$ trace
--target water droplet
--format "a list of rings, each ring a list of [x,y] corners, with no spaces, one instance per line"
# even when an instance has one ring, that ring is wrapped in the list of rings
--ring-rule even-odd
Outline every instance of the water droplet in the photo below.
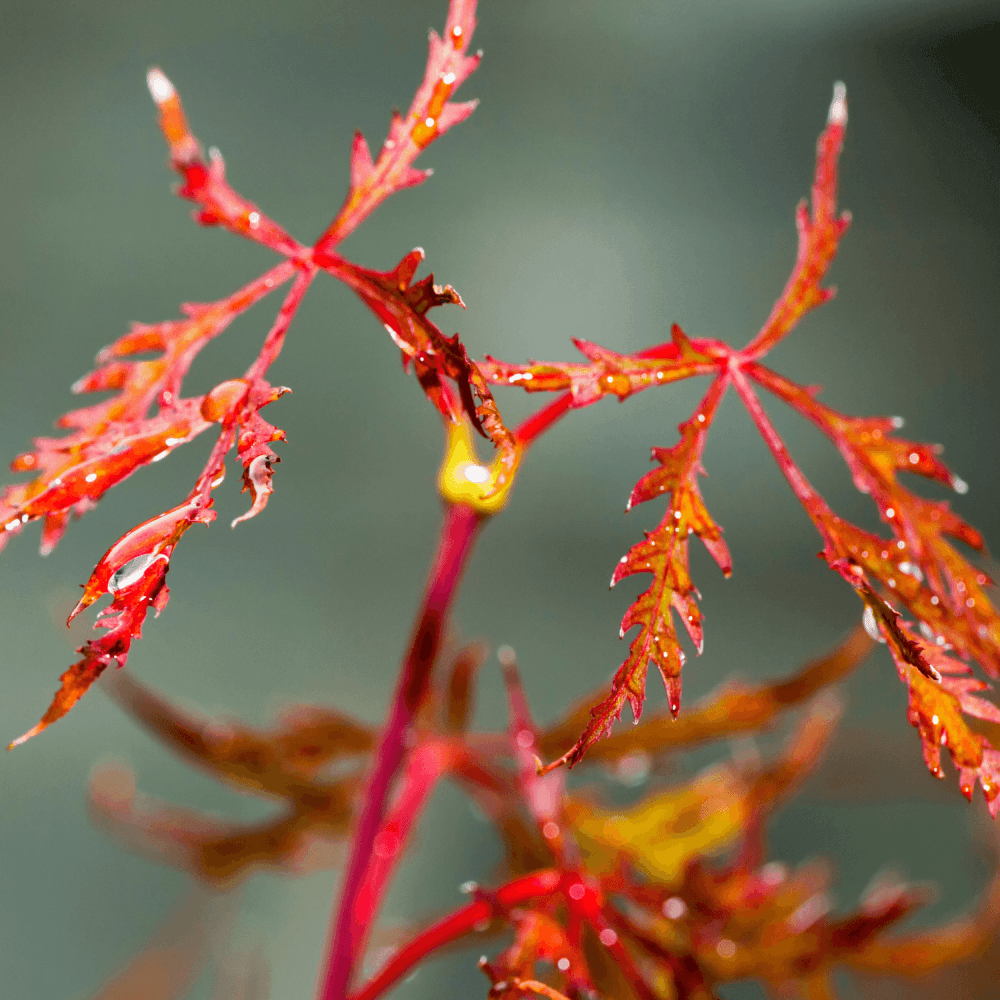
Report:
[[[147,553],[135,557],[125,563],[114,572],[109,579],[107,586],[108,592],[113,594],[120,590],[128,588],[138,582],[153,563],[158,560],[168,561],[166,556],[162,554],[153,554]]]
[[[96,473],[89,473],[85,478],[86,483],[93,483],[98,478]]]
[[[600,932],[599,937],[601,944],[607,947],[610,947],[616,944],[618,940],[618,935],[612,928],[605,928]]]
[[[542,833],[545,838],[551,840],[556,839],[560,834],[560,829],[557,823],[550,820],[543,825],[542,829]]]
[[[961,494],[967,493],[969,488],[967,482],[956,476],[952,476],[951,482],[952,487],[956,493]]]
[[[613,393],[622,399],[630,395],[632,391],[631,382],[626,374],[619,372],[615,372],[604,375],[600,380],[600,384],[602,389],[607,392]]]
[[[159,69],[154,67],[147,73],[147,84],[152,97],[157,104],[161,104],[169,100],[175,96],[176,92],[169,79]]]
[[[909,460],[911,464],[918,464],[920,459],[919,454],[915,452],[911,452],[909,456]]]
[[[939,599],[936,595],[932,595],[930,599],[930,601],[932,605],[936,605],[939,603]]]
[[[568,890],[568,894],[571,899],[578,901],[584,897],[585,893],[585,888],[583,884],[578,882],[570,886]]]
[[[938,725],[939,723],[939,717],[936,713],[932,717],[932,724],[934,725]]]
[[[170,449],[165,449],[152,457],[151,461],[156,462],[160,461],[170,455]]]
[[[260,213],[256,211],[251,211],[248,216],[248,221],[250,228],[254,229],[259,227],[261,219]]]
[[[736,946],[734,942],[728,939],[720,939],[716,946],[716,950],[720,957],[727,959],[733,958],[736,953]]]
[[[678,895],[667,899],[662,906],[662,913],[667,919],[674,920],[680,919],[687,913],[687,907],[684,901]]]
[[[890,507],[886,509],[885,514],[886,518],[890,519],[894,518],[895,514],[894,509]]]
[[[873,640],[882,643],[886,642],[885,638],[882,636],[877,624],[874,613],[870,606],[866,605],[862,617],[862,621],[864,629]]]
[[[442,82],[447,85],[452,85],[456,78],[454,72],[448,72],[442,76]]]
[[[470,463],[462,467],[461,471],[467,481],[479,484],[486,483],[489,479],[490,474],[488,469],[484,466],[476,464]]]
[[[904,540],[900,540],[898,541],[897,542],[897,548],[901,550],[905,548],[906,544]]]
[[[459,886],[459,891],[464,894],[472,894],[479,888],[478,883],[470,880],[463,883]]]
[[[919,581],[923,582],[924,576],[920,568],[916,564],[905,561],[898,564],[898,570],[902,573],[912,577]]]
[[[891,420],[892,427],[897,430],[902,428],[905,424],[904,418],[899,416],[893,416]]]
[[[570,967],[570,961],[567,957],[562,957],[557,961],[556,966],[559,971],[564,972],[568,971]]]

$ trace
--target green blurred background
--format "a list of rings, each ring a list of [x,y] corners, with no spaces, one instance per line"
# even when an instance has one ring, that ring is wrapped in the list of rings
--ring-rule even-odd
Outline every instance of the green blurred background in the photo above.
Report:
[[[940,0],[613,0],[485,0],[476,37],[487,57],[460,95],[483,100],[475,115],[423,155],[435,177],[385,204],[343,247],[357,263],[387,269],[416,244],[469,306],[437,315],[446,333],[458,329],[473,356],[572,358],[571,335],[627,352],[666,338],[673,320],[690,334],[746,343],[785,282],[795,253],[794,206],[807,187],[834,80],[845,80],[851,109],[840,200],[855,216],[832,275],[841,292],[773,353],[773,362],[790,377],[826,386],[825,401],[848,412],[904,415],[913,438],[943,442],[950,466],[972,486],[954,506],[995,541],[998,536],[999,105],[995,68],[1000,6]],[[231,183],[305,242],[319,234],[343,199],[353,129],[380,145],[392,106],[406,107],[423,71],[427,27],[444,25],[445,0],[78,2],[3,1],[0,46],[0,184],[7,236],[0,248],[0,454],[11,458],[76,402],[67,388],[131,321],[173,318],[179,301],[213,301],[258,274],[273,255],[223,232],[199,230],[175,196],[143,75],[154,62],[177,84],[197,136],[226,155]],[[438,420],[380,326],[343,286],[318,280],[302,308],[272,379],[295,389],[267,414],[289,434],[267,513],[230,533],[225,523],[247,507],[234,474],[218,492],[219,522],[189,534],[171,565],[171,605],[132,652],[131,670],[180,702],[261,723],[295,700],[334,704],[375,722],[383,713],[440,522],[433,482],[441,446]],[[610,676],[623,657],[617,622],[643,580],[606,590],[612,566],[661,511],[621,512],[653,445],[670,445],[704,387],[686,384],[576,413],[531,452],[506,513],[486,533],[468,574],[455,619],[464,634],[515,646],[540,720]],[[82,798],[92,764],[108,757],[129,760],[148,793],[246,819],[266,812],[169,757],[96,691],[50,732],[0,761],[0,996],[14,1000],[70,1000],[90,994],[149,937],[183,888],[184,877],[124,853],[88,824]],[[836,903],[847,906],[884,862],[942,885],[933,918],[968,907],[986,876],[973,827],[986,811],[926,776],[893,667],[882,651],[849,684],[849,716],[826,770],[775,824],[772,841],[779,858],[831,857],[841,873]],[[857,600],[815,557],[818,539],[734,399],[727,399],[707,449],[706,503],[726,532],[736,569],[727,583],[702,550],[692,560],[706,615],[706,654],[686,667],[687,704],[732,674],[779,675],[832,645],[858,618]],[[182,500],[208,452],[207,437],[117,488],[42,562],[32,527],[2,554],[3,689],[0,730],[6,741],[37,721],[82,636],[60,624],[97,558],[125,528]],[[245,891],[235,939],[240,948],[262,939],[278,1000],[311,996],[335,879],[329,872],[293,880],[260,875]],[[436,795],[387,912],[399,920],[457,904],[459,882],[489,879],[498,846],[451,788]],[[838,512],[877,527],[831,447],[806,425],[770,407],[793,452]],[[246,369],[278,304],[268,299],[202,353],[185,387],[191,395]],[[409,999],[485,995],[485,980],[467,955],[429,966],[396,994]],[[496,660],[484,670],[480,722],[502,721]],[[498,400],[512,420],[529,404],[512,390]],[[726,997],[757,997],[756,987],[734,987]]]

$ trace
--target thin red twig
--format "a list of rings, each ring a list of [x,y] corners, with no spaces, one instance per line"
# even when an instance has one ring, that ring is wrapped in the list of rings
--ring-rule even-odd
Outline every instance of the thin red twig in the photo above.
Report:
[[[419,708],[426,694],[431,670],[440,648],[445,619],[473,545],[480,518],[470,507],[457,504],[447,508],[437,551],[426,590],[376,757],[353,840],[318,996],[322,1000],[344,1000],[367,928],[360,924],[356,910],[375,840],[384,817],[389,796],[407,752],[407,740]]]
[[[356,924],[363,929],[371,928],[390,878],[403,855],[407,839],[438,781],[450,766],[453,753],[447,744],[435,742],[423,745],[414,751],[406,762],[405,771],[400,780],[400,793],[374,840],[372,852],[362,886],[357,898],[354,913]],[[358,946],[359,952],[364,948],[363,939]]]
[[[491,893],[489,898],[480,898],[425,929],[400,948],[378,974],[349,996],[349,1000],[374,1000],[405,975],[415,965],[433,952],[457,941],[474,931],[477,926],[489,921],[497,908],[507,910],[534,900],[550,896],[558,887],[562,877],[557,870],[546,869],[514,880]]]

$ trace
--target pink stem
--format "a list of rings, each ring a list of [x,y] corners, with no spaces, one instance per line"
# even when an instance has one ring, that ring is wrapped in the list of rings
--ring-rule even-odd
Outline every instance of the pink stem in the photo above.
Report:
[[[814,520],[827,510],[826,505],[792,459],[783,441],[768,417],[753,389],[741,369],[736,356],[731,359],[729,370],[735,389],[740,396],[758,429],[771,451],[779,467],[791,486],[794,493]]]
[[[350,995],[350,1000],[374,1000],[406,974],[411,968],[435,950],[457,941],[475,930],[477,925],[490,920],[496,909],[504,911],[535,899],[550,897],[561,882],[560,872],[552,870],[542,870],[513,881],[498,889],[487,898],[481,898],[448,916],[420,933],[396,952],[384,968],[356,992]]]
[[[407,741],[418,710],[425,697],[432,667],[439,651],[445,619],[472,547],[480,520],[475,511],[464,505],[451,505],[447,509],[438,548],[407,655],[404,661],[355,832],[329,948],[326,967],[320,983],[319,1000],[344,1000],[368,929],[358,918],[357,905],[366,880],[375,841],[385,815],[387,802],[397,774],[407,753]]]
[[[286,333],[303,298],[317,272],[317,267],[309,262],[304,264],[281,306],[275,321],[267,335],[258,355],[246,373],[246,379],[256,380],[262,378],[282,349]]]
[[[572,393],[566,392],[525,420],[515,429],[515,438],[521,445],[529,445],[570,410],[572,406]]]
[[[401,791],[375,838],[371,855],[363,885],[357,898],[354,914],[357,925],[365,929],[373,924],[384,892],[402,854],[407,838],[439,779],[449,768],[453,754],[446,744],[436,742],[425,744],[414,751],[406,762],[406,771],[400,779]]]

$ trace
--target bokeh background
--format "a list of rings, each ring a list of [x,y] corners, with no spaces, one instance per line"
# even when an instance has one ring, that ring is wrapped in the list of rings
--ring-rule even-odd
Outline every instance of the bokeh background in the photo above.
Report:
[[[832,276],[841,293],[774,352],[773,362],[793,379],[824,384],[828,403],[849,412],[903,415],[914,438],[942,442],[951,465],[972,487],[954,506],[995,541],[1000,536],[998,451],[1000,94],[996,81],[1000,5],[938,0],[614,0],[484,0],[477,38],[487,57],[461,95],[483,99],[475,115],[424,154],[435,177],[383,206],[343,248],[356,262],[385,269],[418,244],[440,280],[455,284],[469,306],[437,317],[478,356],[571,358],[574,335],[626,352],[665,339],[670,324],[742,345],[753,335],[788,276],[795,249],[793,207],[807,187],[834,80],[846,80],[851,110],[840,201],[855,217]],[[316,237],[342,201],[354,128],[379,145],[393,106],[406,106],[423,71],[427,27],[442,27],[446,0],[222,0],[3,2],[0,40],[0,193],[6,225],[0,249],[0,453],[11,458],[75,403],[67,388],[131,321],[172,318],[180,301],[212,301],[267,267],[271,254],[222,232],[199,230],[174,196],[143,73],[156,62],[178,85],[197,136],[224,152],[233,184],[304,241]],[[440,522],[433,480],[441,449],[439,422],[379,325],[344,287],[320,279],[307,298],[272,379],[295,388],[267,415],[289,433],[267,513],[232,533],[224,525],[247,506],[234,474],[218,492],[219,522],[189,534],[171,565],[171,605],[134,649],[130,669],[182,703],[262,723],[289,701],[332,703],[373,722],[382,716]],[[617,622],[643,580],[606,591],[613,564],[661,512],[621,510],[654,445],[670,445],[704,387],[688,384],[576,413],[533,450],[505,515],[487,530],[456,609],[462,634],[514,645],[541,720],[611,675],[624,654]],[[59,725],[0,763],[0,995],[15,1000],[68,1000],[89,995],[149,937],[185,887],[182,876],[124,853],[87,823],[82,796],[95,761],[127,759],[146,792],[246,819],[264,811],[169,757],[96,691]],[[988,874],[975,831],[986,810],[926,776],[892,665],[881,650],[848,685],[849,712],[827,768],[773,826],[774,853],[789,861],[825,854],[840,869],[837,903],[847,905],[885,862],[942,887],[930,917],[943,918],[971,904]],[[707,619],[706,653],[685,670],[688,704],[736,671],[747,677],[782,674],[836,642],[858,618],[857,600],[815,557],[819,542],[735,400],[727,400],[707,449],[706,503],[725,529],[736,567],[728,583],[700,550],[692,562]],[[2,554],[0,735],[14,737],[36,721],[82,636],[61,624],[96,559],[125,528],[181,500],[205,457],[207,437],[119,486],[42,561],[31,528]],[[327,872],[291,881],[262,874],[244,889],[234,938],[241,949],[262,943],[278,999],[311,995],[335,878]],[[463,880],[488,881],[499,849],[454,790],[437,793],[387,912],[399,919],[457,904]],[[831,447],[804,424],[772,406],[774,418],[810,477],[840,512],[877,526]],[[244,370],[278,305],[268,299],[203,352],[185,385],[193,394]],[[485,981],[468,955],[430,965],[395,994],[409,999],[484,995]],[[479,720],[489,725],[503,718],[495,659],[484,672]],[[513,389],[499,398],[511,419],[527,409]],[[756,988],[738,986],[726,997],[757,997]]]

